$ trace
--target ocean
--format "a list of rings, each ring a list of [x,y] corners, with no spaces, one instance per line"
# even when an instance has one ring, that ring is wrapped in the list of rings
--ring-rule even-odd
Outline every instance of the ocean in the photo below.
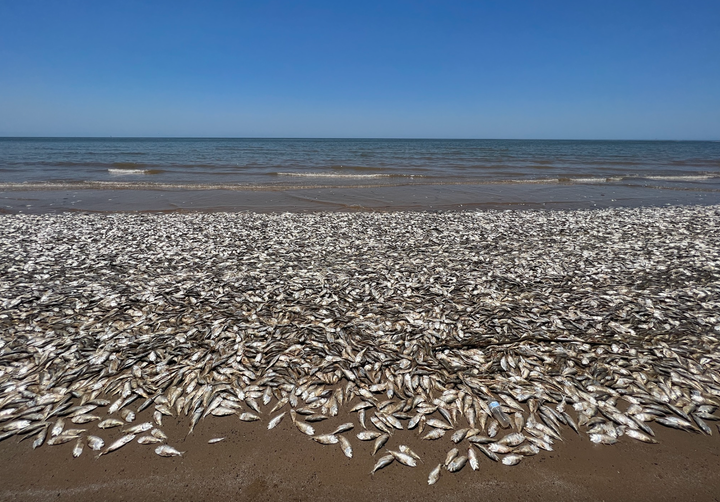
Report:
[[[426,209],[508,204],[604,204],[607,194],[588,197],[599,190],[609,193],[608,201],[633,200],[632,205],[668,203],[715,203],[720,189],[720,142],[662,141],[441,140],[410,139],[244,139],[180,138],[0,138],[0,193],[5,211],[13,212],[19,208],[118,210],[183,209],[238,209],[283,210],[302,209]],[[83,191],[88,201],[96,191],[114,190],[135,193],[123,208],[121,203],[103,204],[99,194],[93,203],[46,204],[61,192]],[[45,203],[25,204],[17,201],[19,192],[53,192],[40,197]],[[145,203],[140,199],[157,199],[157,190],[174,203],[165,206]],[[195,205],[197,191],[214,192],[215,207],[209,200]],[[250,192],[265,192],[264,197]]]

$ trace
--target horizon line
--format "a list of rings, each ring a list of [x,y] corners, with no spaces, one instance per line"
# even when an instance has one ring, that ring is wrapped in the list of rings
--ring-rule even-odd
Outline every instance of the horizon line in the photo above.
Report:
[[[625,139],[598,138],[489,138],[427,137],[354,137],[294,136],[51,136],[44,135],[30,136],[4,136],[0,135],[0,139],[124,139],[177,139],[240,140],[407,140],[462,141],[598,141],[657,142],[720,142],[720,139],[641,139],[637,138]]]

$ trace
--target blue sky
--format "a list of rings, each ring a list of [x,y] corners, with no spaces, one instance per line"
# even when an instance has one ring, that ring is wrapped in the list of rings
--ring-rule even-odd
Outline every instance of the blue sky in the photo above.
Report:
[[[720,139],[720,1],[519,1],[257,1],[134,1],[0,0],[0,136],[107,136],[539,138],[574,139]]]

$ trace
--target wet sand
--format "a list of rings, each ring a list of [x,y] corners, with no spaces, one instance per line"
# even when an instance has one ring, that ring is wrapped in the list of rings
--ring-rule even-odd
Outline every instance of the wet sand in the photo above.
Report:
[[[412,469],[396,462],[370,476],[376,457],[371,456],[372,442],[358,442],[350,431],[355,458],[345,458],[338,445],[324,446],[299,436],[291,422],[286,419],[275,430],[267,431],[266,422],[240,423],[235,416],[202,420],[193,434],[182,441],[170,441],[173,446],[187,453],[181,458],[161,458],[153,453],[154,446],[131,444],[98,459],[87,449],[79,459],[72,459],[72,443],[32,451],[28,442],[18,444],[16,438],[0,443],[0,500],[37,501],[60,500],[86,501],[117,500],[310,500],[321,501],[346,500],[370,501],[385,500],[495,500],[499,501],[588,500],[720,500],[720,442],[717,429],[712,437],[657,427],[658,445],[647,445],[622,437],[617,445],[593,445],[586,437],[567,433],[554,452],[542,452],[510,468],[480,455],[481,467],[476,473],[467,466],[456,475],[444,471],[436,485],[427,486],[428,472],[436,465],[429,460]],[[399,431],[395,437],[409,446],[422,457],[437,462],[438,441],[422,441],[411,431]],[[186,425],[170,419],[164,425],[170,437],[185,437]],[[342,415],[318,424],[319,430],[328,432],[351,417]],[[208,446],[207,439],[226,436],[227,440]],[[139,421],[151,418],[141,413]]]
[[[25,188],[21,185],[0,189],[0,212],[34,214],[74,211],[109,212],[143,211],[148,212],[226,211],[281,212],[432,210],[504,209],[580,209],[677,205],[720,205],[720,189],[715,180],[667,183],[646,180],[634,182],[625,181],[593,183],[566,182],[459,184],[422,184],[387,186],[342,186],[269,188],[247,187],[224,188],[220,187],[154,188],[150,185],[143,188],[112,184],[105,189],[59,185],[51,189],[38,185]]]

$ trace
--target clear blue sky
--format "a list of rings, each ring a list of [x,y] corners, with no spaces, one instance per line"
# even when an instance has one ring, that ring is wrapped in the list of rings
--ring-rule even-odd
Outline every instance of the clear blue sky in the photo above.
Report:
[[[270,1],[0,0],[0,135],[109,136],[352,137],[674,139],[720,139],[720,1],[605,0],[541,1]]]

